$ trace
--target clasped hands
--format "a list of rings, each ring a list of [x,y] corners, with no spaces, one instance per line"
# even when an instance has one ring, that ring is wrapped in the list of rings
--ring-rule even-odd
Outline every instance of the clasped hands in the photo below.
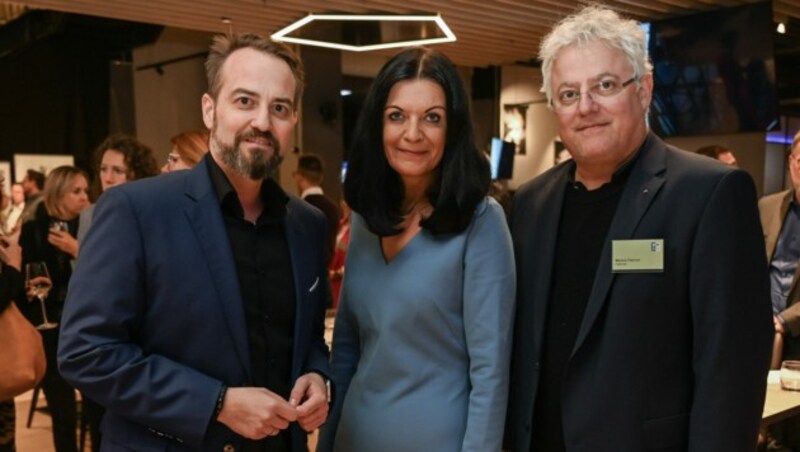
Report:
[[[311,432],[324,423],[328,414],[328,398],[327,387],[322,376],[316,373],[308,373],[297,379],[288,401],[277,394],[264,388],[252,387],[230,387],[226,392],[222,408],[217,418],[218,421],[245,438],[257,440],[276,435],[295,421],[307,432]]]

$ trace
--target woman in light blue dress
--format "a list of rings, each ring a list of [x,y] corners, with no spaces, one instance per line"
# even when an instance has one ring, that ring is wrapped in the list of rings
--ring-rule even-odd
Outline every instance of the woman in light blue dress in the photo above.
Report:
[[[506,410],[515,282],[512,245],[502,208],[487,195],[490,184],[488,161],[475,146],[466,93],[455,67],[443,54],[424,48],[412,48],[399,53],[382,68],[369,92],[355,132],[345,184],[345,196],[352,209],[351,239],[341,299],[334,329],[332,371],[336,391],[331,414],[321,433],[318,452],[500,451]]]

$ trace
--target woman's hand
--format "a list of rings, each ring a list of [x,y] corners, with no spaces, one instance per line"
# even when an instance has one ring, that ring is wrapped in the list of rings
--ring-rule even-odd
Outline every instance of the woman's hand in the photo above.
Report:
[[[29,301],[36,297],[37,295],[33,288],[36,284],[45,283],[48,287],[52,286],[52,281],[50,278],[43,276],[38,276],[27,280],[26,285],[26,294],[29,300]]]
[[[0,259],[7,265],[16,269],[17,271],[21,271],[22,255],[22,249],[18,243],[6,236],[2,236],[0,239]]]
[[[77,240],[67,231],[58,231],[50,229],[48,236],[48,242],[64,252],[70,255],[75,259],[77,259],[79,247]]]

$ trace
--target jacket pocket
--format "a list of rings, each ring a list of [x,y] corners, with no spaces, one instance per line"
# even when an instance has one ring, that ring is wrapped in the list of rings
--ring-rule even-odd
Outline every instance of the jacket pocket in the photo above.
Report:
[[[686,450],[687,446],[688,425],[689,419],[688,414],[681,414],[652,419],[643,422],[643,434],[646,450],[651,451],[681,451]]]

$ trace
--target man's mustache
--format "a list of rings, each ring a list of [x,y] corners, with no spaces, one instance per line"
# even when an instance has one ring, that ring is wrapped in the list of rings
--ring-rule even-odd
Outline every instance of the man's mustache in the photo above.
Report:
[[[242,132],[236,135],[237,144],[243,141],[251,139],[257,139],[262,138],[267,140],[272,148],[277,151],[280,149],[280,143],[270,131],[266,131],[264,132],[256,130],[250,130],[248,131]]]

